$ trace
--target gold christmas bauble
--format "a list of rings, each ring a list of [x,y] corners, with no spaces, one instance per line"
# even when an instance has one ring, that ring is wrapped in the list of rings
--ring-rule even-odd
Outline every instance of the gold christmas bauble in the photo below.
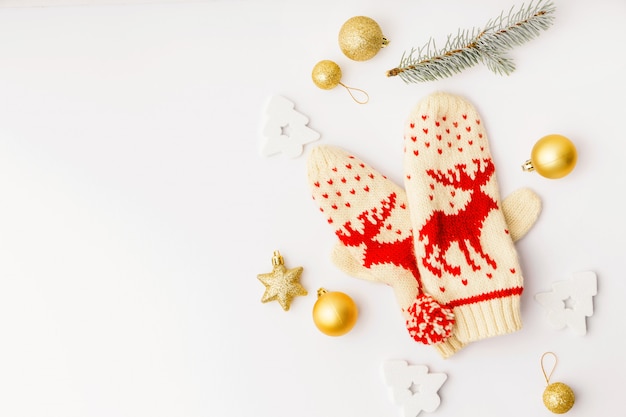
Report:
[[[340,336],[346,334],[354,327],[358,316],[358,309],[353,299],[344,293],[336,291],[329,292],[322,288],[318,289],[318,298],[313,308],[313,320],[318,329],[323,333],[329,336]]]
[[[548,385],[544,391],[543,396],[543,401],[546,407],[552,412],[558,414],[563,414],[570,410],[574,404],[575,398],[573,391],[568,385],[560,382],[556,382]]]
[[[533,147],[531,153],[531,158],[523,166],[524,171],[536,171],[542,176],[551,179],[556,179],[561,178],[569,174],[574,168],[577,162],[577,151],[575,145],[569,139],[564,136],[556,134],[552,134],[542,137]]]
[[[312,71],[312,79],[316,86],[322,89],[329,90],[337,86],[340,82],[342,75],[341,68],[335,62],[328,60],[322,60],[315,65]]]
[[[340,48],[343,53],[349,58],[356,61],[364,61],[373,58],[380,50],[388,44],[388,40],[384,37],[381,29],[377,22],[370,18],[365,16],[356,16],[347,20],[341,27],[338,38]]]

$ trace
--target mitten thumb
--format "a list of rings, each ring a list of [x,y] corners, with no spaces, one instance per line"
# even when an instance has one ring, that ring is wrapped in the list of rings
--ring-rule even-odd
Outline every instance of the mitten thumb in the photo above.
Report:
[[[515,242],[523,237],[535,223],[541,211],[542,205],[540,197],[533,191],[527,188],[520,188],[505,198],[502,202],[502,210],[511,238]]]

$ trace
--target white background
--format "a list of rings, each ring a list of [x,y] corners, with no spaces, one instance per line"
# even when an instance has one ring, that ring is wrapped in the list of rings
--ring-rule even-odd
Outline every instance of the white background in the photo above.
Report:
[[[626,287],[623,267],[626,231],[623,205],[624,173],[626,3],[622,0],[558,0],[555,24],[536,39],[511,51],[518,68],[511,76],[497,76],[480,65],[445,80],[409,85],[385,75],[407,49],[483,23],[521,2],[494,0],[321,1],[238,1],[0,9],[0,415],[10,417],[181,416],[372,417],[401,415],[390,401],[379,368],[386,359],[402,359],[448,375],[435,416],[549,416],[540,399],[545,385],[539,360],[544,351],[554,351],[560,359],[552,380],[566,382],[575,390],[577,401],[569,416],[621,415],[626,377],[624,325]],[[316,144],[343,146],[401,184],[403,122],[419,99],[437,90],[458,94],[474,103],[485,122],[503,196],[524,185],[538,192],[544,209],[534,228],[517,245],[525,277],[522,305],[524,328],[517,333],[477,342],[447,360],[408,338],[391,288],[345,276],[329,260],[335,237],[310,197],[304,164],[311,144],[299,158],[259,156],[260,126],[266,100],[277,93],[291,99],[322,137]],[[586,336],[551,329],[533,296],[585,269],[597,272],[599,290]],[[580,160],[573,174],[551,181],[520,169],[536,140],[549,133],[565,134],[577,144]],[[318,331],[310,318],[316,290],[321,286],[350,294],[361,310],[356,327],[346,336],[331,339]],[[355,15],[375,17],[392,43],[369,62],[351,62],[341,54],[336,41],[341,23]],[[272,251],[279,249],[289,267],[304,266],[302,281],[310,295],[296,298],[287,313],[276,303],[260,303],[264,288],[255,276],[271,270]],[[366,105],[355,104],[343,88],[323,91],[311,84],[311,68],[321,59],[333,59],[342,66],[344,84],[367,90],[372,100]]]

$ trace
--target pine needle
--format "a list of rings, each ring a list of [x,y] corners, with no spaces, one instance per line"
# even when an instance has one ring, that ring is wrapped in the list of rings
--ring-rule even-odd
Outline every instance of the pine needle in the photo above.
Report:
[[[506,56],[505,52],[536,37],[544,30],[548,29],[553,24],[555,7],[551,0],[539,0],[536,4],[530,3],[526,8],[523,4],[520,9],[516,11],[512,8],[507,13],[503,12],[497,18],[489,20],[483,29],[459,30],[456,35],[449,34],[443,49],[438,49],[432,37],[427,43],[420,47],[402,55],[399,66],[386,72],[388,77],[398,76],[407,83],[431,81],[451,76],[479,63],[483,63],[491,71],[500,75],[508,75],[515,70],[514,62]]]

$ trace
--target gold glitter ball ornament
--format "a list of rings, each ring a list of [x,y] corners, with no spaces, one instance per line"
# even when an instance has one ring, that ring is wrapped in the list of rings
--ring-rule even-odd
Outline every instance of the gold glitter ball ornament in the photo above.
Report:
[[[326,90],[332,89],[339,85],[342,77],[342,71],[338,64],[330,60],[322,60],[315,65],[312,71],[312,79],[315,85],[320,88]]]
[[[524,171],[535,171],[544,177],[551,179],[556,179],[561,178],[569,174],[575,167],[577,160],[577,151],[575,146],[570,139],[564,136],[556,134],[552,134],[543,137],[538,141],[534,145],[531,152],[531,157],[522,167]]]
[[[575,400],[575,396],[571,388],[565,384],[560,382],[556,382],[548,385],[544,391],[543,396],[543,401],[546,407],[552,412],[558,414],[563,414],[570,410],[574,404]]]
[[[336,291],[330,292],[323,288],[318,289],[318,298],[313,308],[313,320],[318,329],[323,333],[329,336],[340,336],[346,334],[354,327],[358,316],[358,309],[353,299],[344,293]]]
[[[304,268],[298,267],[291,269],[285,267],[283,258],[278,251],[274,251],[272,262],[273,268],[272,272],[258,275],[257,278],[265,285],[266,289],[261,301],[265,303],[272,301],[276,301],[280,304],[284,311],[289,311],[292,300],[297,296],[306,296],[307,292],[299,281]]]
[[[388,44],[388,40],[384,37],[381,28],[375,20],[365,16],[356,16],[347,20],[342,26],[339,32],[338,39],[340,48],[344,55],[355,61],[365,61],[374,57],[380,50]]]
[[[567,385],[561,382],[550,383],[550,379],[556,367],[558,359],[556,355],[552,352],[545,352],[541,358],[541,367],[547,386],[544,391],[543,396],[544,405],[552,412],[558,414],[562,414],[567,412],[573,407],[575,400],[574,394],[571,388]],[[544,366],[544,361],[547,356],[552,356],[554,362],[551,370],[548,374]]]
[[[369,95],[363,90],[356,88],[347,86],[341,82],[342,72],[338,64],[330,60],[322,60],[315,65],[312,71],[312,79],[315,85],[321,89],[328,90],[333,89],[339,84],[347,90],[354,101],[360,104],[366,104],[369,100]],[[357,92],[361,94],[363,98],[357,99],[353,92]]]

